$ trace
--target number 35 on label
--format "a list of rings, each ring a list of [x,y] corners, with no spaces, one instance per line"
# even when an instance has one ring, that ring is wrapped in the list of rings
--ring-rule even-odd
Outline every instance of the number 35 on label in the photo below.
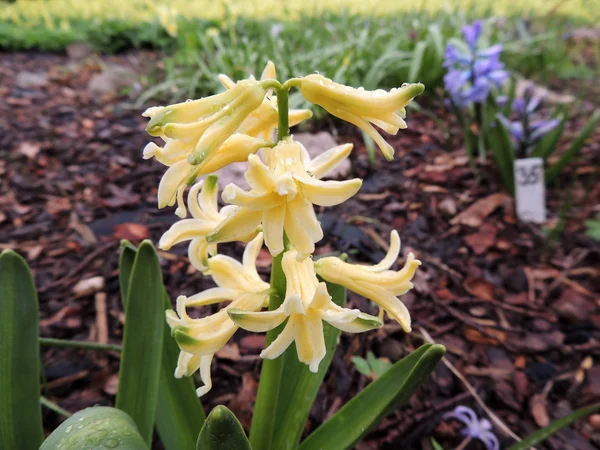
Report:
[[[514,168],[516,203],[517,216],[523,221],[536,223],[540,224],[546,222],[545,182],[544,184],[544,163],[542,158],[515,159]]]

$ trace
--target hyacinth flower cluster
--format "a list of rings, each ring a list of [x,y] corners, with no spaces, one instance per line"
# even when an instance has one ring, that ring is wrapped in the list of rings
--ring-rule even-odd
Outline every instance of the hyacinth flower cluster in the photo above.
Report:
[[[556,118],[550,119],[541,115],[538,109],[543,106],[543,97],[534,95],[534,88],[528,87],[524,92],[523,96],[514,100],[512,104],[512,110],[516,117],[513,121],[503,115],[499,115],[498,118],[509,132],[515,144],[515,149],[519,157],[525,157],[529,156],[541,139],[548,133],[555,129],[561,122],[562,118]]]
[[[487,450],[499,450],[500,447],[498,439],[493,432],[491,423],[485,418],[479,419],[476,413],[471,408],[462,405],[458,406],[452,411],[444,415],[444,419],[454,419],[461,422],[466,426],[460,431],[464,436],[471,439],[476,439],[482,442]]]
[[[324,321],[344,332],[355,333],[382,327],[384,310],[409,333],[411,329],[410,314],[399,298],[413,287],[411,280],[420,263],[411,252],[400,270],[393,270],[400,251],[400,239],[396,231],[392,231],[389,252],[379,264],[372,266],[353,264],[333,256],[312,260],[316,245],[324,236],[314,205],[327,207],[341,204],[359,191],[363,180],[326,181],[321,179],[351,154],[352,144],[337,146],[311,159],[306,149],[289,134],[289,127],[311,117],[310,110],[288,110],[288,91],[295,86],[306,100],[361,128],[373,138],[387,159],[393,158],[393,149],[372,125],[394,135],[405,126],[405,106],[425,88],[420,84],[407,84],[392,91],[355,89],[338,84],[318,74],[288,80],[284,83],[277,81],[274,65],[269,62],[260,79],[250,78],[235,82],[222,74],[219,78],[226,91],[215,95],[170,106],[150,108],[143,114],[150,119],[146,131],[164,142],[162,146],[150,142],[144,150],[144,158],[154,158],[168,167],[158,187],[159,208],[177,204],[176,214],[181,218],[161,238],[158,246],[164,250],[187,241],[189,260],[197,270],[212,278],[217,286],[194,295],[177,297],[175,311],[167,311],[167,321],[181,350],[175,377],[189,376],[199,370],[203,385],[196,391],[200,397],[211,389],[211,363],[216,352],[220,350],[240,327],[255,332],[263,332],[282,326],[280,334],[260,353],[263,358],[275,359],[294,343],[300,361],[316,372],[326,352],[323,328]],[[345,308],[333,302],[326,283],[336,283],[380,305],[380,315],[373,316],[356,309]],[[278,294],[273,286],[261,278],[255,262],[264,244],[285,277],[285,291]],[[251,189],[245,190],[234,184],[226,185],[221,192],[222,208],[218,204],[218,179],[212,173],[234,162],[247,162],[245,178]],[[241,262],[218,253],[218,244],[236,241],[247,243]],[[201,318],[194,318],[189,308],[226,303],[217,313]]]
[[[447,46],[443,65],[448,71],[444,78],[444,85],[455,105],[462,108],[466,107],[471,104],[479,104],[484,103],[493,89],[501,87],[510,76],[500,59],[503,48],[500,43],[486,48],[481,48],[481,38],[483,30],[483,22],[479,20],[463,27],[462,32],[464,41],[454,41]]]

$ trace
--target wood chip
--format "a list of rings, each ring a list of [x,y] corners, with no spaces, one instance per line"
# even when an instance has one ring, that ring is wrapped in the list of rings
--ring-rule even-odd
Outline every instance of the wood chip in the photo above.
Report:
[[[482,225],[484,219],[490,215],[494,210],[503,205],[507,197],[504,193],[495,193],[474,203],[467,209],[460,213],[452,219],[450,223],[454,225],[460,224],[476,228]]]

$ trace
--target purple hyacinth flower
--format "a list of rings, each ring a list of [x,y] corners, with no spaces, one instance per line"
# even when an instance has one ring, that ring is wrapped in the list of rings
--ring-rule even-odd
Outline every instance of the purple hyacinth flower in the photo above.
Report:
[[[475,49],[478,40],[481,34],[483,25],[481,20],[475,20],[471,25],[467,25],[463,27],[462,31],[464,39],[468,45],[471,49]]]
[[[470,408],[463,406],[457,406],[453,411],[444,415],[444,419],[448,419],[453,418],[465,424],[465,428],[460,432],[465,436],[480,440],[485,446],[487,450],[499,450],[500,448],[499,441],[493,432],[491,423],[486,418],[479,419],[474,411]]]
[[[525,137],[523,126],[522,122],[516,121],[511,121],[503,115],[499,115],[498,118],[502,124],[509,132],[513,139],[519,143],[524,141]]]
[[[542,120],[535,122],[531,125],[532,132],[530,138],[531,142],[535,142],[539,141],[542,137],[557,127],[560,123],[560,119],[552,119],[550,120]]]

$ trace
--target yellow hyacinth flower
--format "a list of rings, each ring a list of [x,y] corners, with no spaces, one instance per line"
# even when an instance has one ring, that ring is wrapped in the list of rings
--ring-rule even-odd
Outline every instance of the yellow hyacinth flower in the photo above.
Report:
[[[175,374],[176,377],[189,376],[199,369],[201,378],[204,385],[197,390],[198,396],[202,396],[212,388],[210,368],[214,354],[228,342],[238,328],[228,315],[228,310],[233,308],[244,311],[258,311],[267,303],[270,292],[270,285],[261,279],[256,269],[256,259],[263,243],[262,234],[258,234],[245,248],[242,264],[228,256],[218,255],[210,258],[207,263],[210,275],[218,287],[206,290],[190,297],[181,296],[177,299],[176,312],[171,310],[166,313],[167,322],[172,329],[172,334],[181,350]],[[198,319],[191,318],[187,312],[187,308],[219,303],[225,301],[232,302],[215,314]]]
[[[201,182],[194,185],[188,193],[188,205],[192,218],[179,221],[172,225],[170,229],[164,233],[159,242],[159,247],[164,250],[169,250],[173,245],[190,240],[188,255],[191,263],[197,270],[204,271],[208,269],[207,263],[209,255],[216,255],[216,244],[209,244],[205,238],[210,233],[231,213],[235,210],[236,206],[225,206],[219,212],[217,201],[217,176],[211,175]],[[244,236],[244,240],[248,240],[255,236],[256,232]],[[179,215],[187,215],[186,209],[178,211]]]
[[[248,192],[231,183],[223,191],[222,197],[225,202],[241,207],[228,216],[207,238],[209,243],[227,242],[238,240],[262,224],[266,244],[273,256],[284,250],[284,231],[301,260],[306,258],[314,252],[315,243],[322,239],[323,233],[312,204],[323,206],[332,206],[344,202],[358,191],[362,183],[360,179],[341,181],[321,181],[321,177],[347,157],[352,149],[352,145],[338,146],[328,151],[311,161],[302,145],[289,138],[282,141],[268,153],[266,164],[256,155],[249,155],[248,168],[245,177],[251,188]]]
[[[258,137],[267,140],[273,139],[274,132],[278,124],[278,111],[276,98],[269,89],[261,105],[246,118],[238,130],[239,133],[243,133],[254,137]],[[307,109],[291,109],[289,112],[289,126],[292,127],[312,117],[312,111]],[[261,81],[276,78],[276,69],[274,64],[269,60],[261,76]],[[225,75],[221,74],[218,79],[226,89],[233,89],[235,86],[235,82]]]
[[[398,233],[394,230],[391,234],[391,245],[386,257],[378,264],[374,266],[351,264],[347,263],[336,257],[325,257],[315,262],[315,269],[317,274],[327,281],[341,285],[354,292],[367,298],[376,303],[401,325],[404,331],[411,332],[411,320],[409,312],[405,306],[397,297],[404,294],[413,288],[412,278],[421,262],[415,258],[414,253],[409,253],[404,267],[398,271],[389,270],[398,257],[400,249],[400,239]]]
[[[159,184],[158,193],[158,207],[173,206],[177,198],[180,198],[187,185],[188,180],[193,180],[197,177],[212,173],[234,162],[245,162],[250,154],[256,153],[259,149],[274,146],[271,142],[237,133],[231,136],[217,149],[213,158],[207,159],[197,165],[190,164],[187,158],[190,149],[179,145],[180,141],[170,139],[164,147],[160,147],[153,143],[149,143],[144,150],[144,159],[154,157],[160,162],[170,167],[163,176]],[[181,208],[181,204],[177,205]]]
[[[150,119],[146,130],[151,136],[160,137],[166,142],[163,148],[151,143],[144,150],[144,158],[155,157],[165,165],[170,166],[185,159],[192,165],[208,164],[217,154],[218,149],[236,132],[247,116],[261,105],[267,92],[256,79],[251,78],[237,82],[231,89],[219,94],[193,101],[189,101],[165,107],[151,107],[142,114]],[[159,198],[159,208],[173,202],[174,194],[171,189],[171,197],[165,194]],[[243,153],[247,146],[252,147],[263,141],[244,142],[243,149],[239,151]],[[223,167],[218,160],[213,165]],[[239,145],[239,141],[231,144]],[[182,163],[178,168],[182,170]]]
[[[323,320],[340,330],[353,333],[367,331],[383,325],[378,318],[362,313],[356,309],[352,310],[340,307],[333,302],[324,282],[318,283],[312,259],[308,258],[299,263],[296,250],[289,250],[282,257],[282,267],[286,280],[286,296],[282,306],[272,311],[250,312],[232,307],[228,311],[229,315],[236,324],[249,331],[264,332],[273,329],[288,320],[284,328],[274,341],[261,353],[261,357],[269,359],[277,358],[295,341],[299,360],[308,365],[311,372],[316,373],[320,362],[326,354],[326,349],[323,331]]]
[[[318,74],[313,74],[300,79],[300,90],[303,97],[308,101],[322,107],[331,114],[341,119],[357,126],[367,133],[378,145],[386,159],[393,160],[394,150],[371,124],[375,125],[390,134],[396,134],[398,130],[406,128],[405,117],[405,108],[412,99],[424,91],[424,86],[420,83],[404,85],[400,88],[395,88],[388,92],[384,90],[367,91],[362,88],[353,88],[336,83],[329,79]]]

